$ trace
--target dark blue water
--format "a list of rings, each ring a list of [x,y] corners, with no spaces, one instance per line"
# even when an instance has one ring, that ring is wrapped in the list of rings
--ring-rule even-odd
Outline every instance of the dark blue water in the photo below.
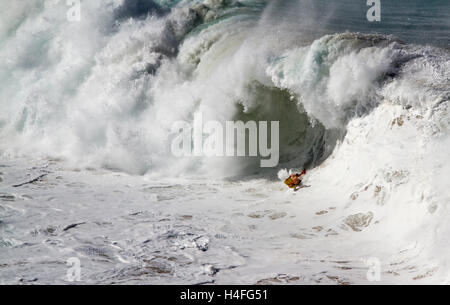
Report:
[[[365,1],[357,0],[352,1],[341,1],[350,4],[344,5],[339,9],[339,13],[334,20],[334,25],[338,28],[352,31],[371,32],[396,35],[407,42],[411,42],[423,44],[432,44],[446,47],[450,46],[450,0],[381,0],[381,22],[368,22],[365,14],[360,14],[368,9]],[[345,16],[351,16],[351,18],[345,18]]]
[[[269,5],[273,6],[272,10],[279,20],[299,25],[299,31],[307,31],[319,34],[343,32],[347,31],[353,32],[387,34],[391,34],[408,43],[413,43],[435,45],[448,48],[450,44],[450,0],[380,0],[381,6],[381,21],[368,22],[366,15],[369,8],[365,0],[284,0],[280,1],[273,1]]]

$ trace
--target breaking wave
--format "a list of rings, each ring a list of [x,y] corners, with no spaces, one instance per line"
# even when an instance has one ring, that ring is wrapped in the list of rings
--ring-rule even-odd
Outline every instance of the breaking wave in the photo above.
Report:
[[[436,47],[407,44],[393,36],[356,33],[325,34],[320,31],[312,32],[279,19],[280,10],[262,1],[228,1],[216,0],[194,1],[97,1],[83,2],[81,22],[69,22],[65,19],[67,7],[54,1],[30,1],[9,2],[0,14],[0,149],[3,154],[61,158],[76,167],[98,166],[139,174],[163,174],[169,171],[179,175],[208,174],[226,176],[259,174],[261,170],[253,158],[175,158],[170,153],[171,127],[176,120],[192,121],[195,113],[201,111],[205,120],[276,120],[280,121],[280,167],[313,167],[322,163],[342,140],[352,119],[364,116],[383,103],[397,104],[430,116],[447,104],[449,97],[450,60],[448,50]]]

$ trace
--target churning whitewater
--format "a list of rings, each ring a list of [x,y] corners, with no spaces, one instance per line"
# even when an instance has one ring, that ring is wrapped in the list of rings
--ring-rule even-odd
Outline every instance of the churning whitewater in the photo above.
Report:
[[[4,8],[0,13],[0,283],[68,283],[66,262],[73,257],[81,263],[81,283],[88,284],[193,284],[206,283],[229,284],[326,283],[340,284],[385,283],[450,283],[450,247],[449,134],[450,66],[448,4],[435,3],[441,22],[412,29],[391,25],[392,30],[366,25],[364,0],[362,12],[350,10],[349,0],[339,5],[331,1],[194,0],[186,1],[114,0],[82,1],[78,20],[68,21],[66,1],[0,1]],[[199,112],[205,121],[279,121],[279,164],[272,168],[261,168],[259,157],[176,157],[170,151],[175,121],[192,122]],[[290,171],[308,168],[303,188],[296,192],[287,191],[281,182]]]

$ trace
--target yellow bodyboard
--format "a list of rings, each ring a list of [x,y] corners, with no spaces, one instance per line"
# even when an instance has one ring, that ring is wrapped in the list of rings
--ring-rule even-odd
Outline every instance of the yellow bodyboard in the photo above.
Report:
[[[289,178],[285,179],[284,182],[289,188],[294,188],[297,186],[295,185],[294,185],[292,180],[290,176]]]

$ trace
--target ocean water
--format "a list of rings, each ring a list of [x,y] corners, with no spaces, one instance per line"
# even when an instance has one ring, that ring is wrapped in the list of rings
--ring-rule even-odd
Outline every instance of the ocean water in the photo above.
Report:
[[[81,263],[81,284],[162,283],[212,284],[299,283],[449,283],[448,237],[449,233],[448,149],[450,144],[448,103],[450,98],[450,5],[448,1],[381,1],[381,22],[368,22],[366,1],[254,1],[177,1],[121,0],[81,1],[80,8],[67,6],[64,1],[2,1],[0,17],[0,283],[69,283],[67,260],[76,259]],[[174,121],[192,122],[196,113],[202,113],[204,120],[280,121],[280,162],[275,168],[261,168],[258,157],[176,157],[170,152]],[[282,181],[290,171],[308,168],[303,188],[295,192],[284,188]],[[381,276],[374,279],[366,274],[375,265]]]
[[[366,13],[369,8],[365,1],[360,1],[346,0],[337,2],[335,1],[317,0],[319,1],[282,1],[283,5],[294,7],[292,19],[298,17],[298,11],[306,12],[304,18],[310,18],[311,7],[313,8],[315,20],[326,28],[328,34],[332,33],[349,31],[351,32],[374,33],[386,35],[394,35],[407,43],[414,43],[426,45],[434,45],[448,48],[450,43],[448,35],[450,29],[449,18],[449,4],[445,1],[436,0],[428,1],[415,0],[411,1],[380,1],[381,5],[381,22],[368,22]],[[311,26],[311,31],[316,32],[317,28]]]

